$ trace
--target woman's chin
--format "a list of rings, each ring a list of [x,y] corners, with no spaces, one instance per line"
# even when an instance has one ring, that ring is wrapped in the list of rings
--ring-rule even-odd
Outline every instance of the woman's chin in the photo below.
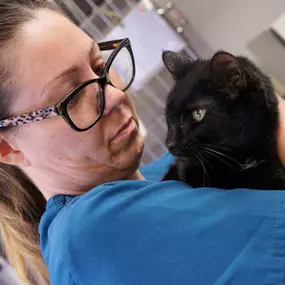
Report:
[[[140,160],[144,149],[144,142],[143,138],[138,130],[138,128],[136,128],[130,135],[123,140],[120,141],[120,143],[115,143],[110,145],[110,149],[111,159],[110,157],[111,162],[116,169],[124,169],[132,167],[134,165],[139,165]]]

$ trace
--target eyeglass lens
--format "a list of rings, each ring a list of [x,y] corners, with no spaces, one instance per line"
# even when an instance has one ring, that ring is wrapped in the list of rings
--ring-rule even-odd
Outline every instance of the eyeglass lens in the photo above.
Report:
[[[103,91],[99,83],[95,82],[88,85],[83,88],[68,102],[67,107],[67,112],[70,118],[77,128],[82,129],[88,128],[90,126],[97,120],[103,110],[104,106],[103,97]],[[112,61],[107,75],[109,80],[114,87],[123,91],[127,89],[129,86],[133,77],[134,67],[131,55],[127,47],[123,47]],[[111,52],[107,52],[103,51],[102,54],[105,60],[110,56]]]

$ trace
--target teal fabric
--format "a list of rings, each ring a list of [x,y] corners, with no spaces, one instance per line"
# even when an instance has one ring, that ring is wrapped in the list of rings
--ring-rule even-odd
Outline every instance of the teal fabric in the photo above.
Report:
[[[173,162],[174,164],[174,158],[171,154],[167,152],[168,153],[163,154],[160,158],[150,164],[143,167],[140,170],[142,174],[147,180],[160,181],[163,177],[163,176],[167,171],[169,167]]]
[[[164,166],[172,162],[171,156],[166,155],[152,167],[143,170],[150,180],[142,181],[122,181],[103,184],[80,196],[56,195],[48,201],[46,211],[41,220],[39,230],[41,238],[41,247],[44,258],[49,270],[52,285],[92,285],[146,285],[150,284],[181,285],[216,285],[233,284],[248,285],[283,284],[285,263],[285,191],[260,191],[241,189],[228,191],[208,188],[193,189],[184,183],[175,181],[157,182],[164,174],[157,169],[165,170]]]

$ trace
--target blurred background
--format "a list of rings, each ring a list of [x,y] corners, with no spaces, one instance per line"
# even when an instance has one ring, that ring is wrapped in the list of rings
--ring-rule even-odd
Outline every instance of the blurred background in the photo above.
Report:
[[[162,50],[167,49],[186,53],[193,59],[210,57],[215,51],[222,49],[235,54],[241,54],[249,57],[259,64],[264,71],[271,77],[276,91],[281,96],[285,96],[285,0],[241,0],[237,1],[221,0],[175,0],[171,2],[164,0],[62,0],[60,6],[73,22],[98,41],[130,37],[136,61],[137,73],[131,92],[141,123],[142,131],[145,136],[145,149],[142,160],[142,165],[148,164],[166,151],[164,144],[166,132],[166,126],[164,118],[164,108],[166,96],[173,83],[172,79],[163,66],[161,59]],[[10,285],[19,284],[17,280],[11,277],[11,271],[6,269],[5,261],[0,260],[0,285]]]

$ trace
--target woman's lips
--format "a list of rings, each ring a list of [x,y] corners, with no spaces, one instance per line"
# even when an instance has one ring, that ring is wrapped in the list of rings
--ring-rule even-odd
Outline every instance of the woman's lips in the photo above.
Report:
[[[136,124],[132,117],[131,118],[121,125],[118,130],[114,137],[111,140],[111,142],[117,142],[123,139],[131,134],[136,127]]]

